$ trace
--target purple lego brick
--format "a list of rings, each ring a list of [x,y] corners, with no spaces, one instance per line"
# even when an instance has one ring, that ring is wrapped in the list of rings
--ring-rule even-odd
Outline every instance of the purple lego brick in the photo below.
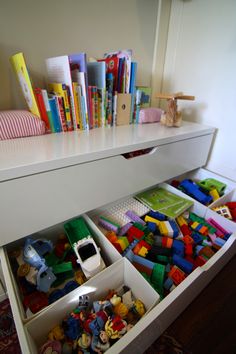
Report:
[[[131,210],[129,210],[124,214],[127,216],[134,222],[137,222],[143,225],[147,224],[136,214],[136,213]]]
[[[132,223],[128,223],[126,224],[122,227],[121,227],[119,232],[119,236],[122,236],[126,234],[129,229],[132,225]]]
[[[119,228],[117,227],[119,226],[117,226],[112,223],[111,223],[108,221],[101,218],[99,218],[99,225],[100,225],[105,229],[109,231],[115,231],[113,232],[117,233]]]

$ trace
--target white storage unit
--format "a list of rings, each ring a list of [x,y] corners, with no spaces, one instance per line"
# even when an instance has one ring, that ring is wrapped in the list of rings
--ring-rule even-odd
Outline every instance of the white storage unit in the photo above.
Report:
[[[1,227],[0,252],[4,275],[23,354],[33,353],[32,349],[41,339],[36,337],[33,328],[40,327],[42,319],[46,319],[52,308],[59,306],[57,302],[25,324],[24,317],[6,251],[11,243],[19,240],[24,237],[61,223],[77,216],[136,193],[197,168],[204,166],[207,160],[214,132],[213,128],[192,123],[184,122],[181,128],[169,128],[156,124],[123,126],[111,128],[100,128],[87,132],[71,132],[0,142],[0,223]],[[109,353],[142,353],[193,299],[235,253],[236,246],[235,237],[233,234],[225,245],[205,267],[198,268],[170,294],[137,323],[134,328],[112,347],[109,349]],[[149,301],[153,300],[152,291],[146,282],[137,276],[138,289],[150,295]],[[122,155],[128,152],[150,148],[150,153],[129,159]],[[97,276],[109,277],[109,270],[115,265],[123,261],[115,251],[111,266]],[[61,299],[65,303],[67,296],[71,299],[73,292]],[[106,247],[106,240],[101,238],[102,247]],[[96,232],[96,225],[90,225]],[[89,281],[93,284],[93,278]],[[89,223],[89,218],[85,216]]]

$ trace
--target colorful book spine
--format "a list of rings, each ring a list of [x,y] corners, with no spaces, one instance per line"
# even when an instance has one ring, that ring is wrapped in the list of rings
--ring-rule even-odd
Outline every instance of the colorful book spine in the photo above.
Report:
[[[90,114],[89,119],[89,129],[92,129],[94,126],[94,113],[93,109],[92,92],[92,86],[88,86],[88,94],[89,110]]]
[[[107,75],[106,73],[106,83],[107,99],[106,116],[106,124],[107,126],[111,126],[112,124],[112,108],[113,90],[113,75],[112,73],[108,73]]]
[[[135,103],[136,107],[135,116],[135,123],[138,124],[139,122],[139,116],[141,104],[142,92],[141,90],[137,89],[136,90],[136,96],[135,100],[136,99]]]
[[[58,108],[60,120],[62,128],[63,133],[64,132],[67,132],[67,127],[65,114],[63,98],[62,96],[57,96],[56,95]]]
[[[41,92],[42,92],[42,96],[44,101],[45,107],[49,120],[51,132],[53,133],[55,132],[55,128],[54,127],[52,114],[49,102],[48,94],[46,89],[42,89]]]
[[[59,113],[58,109],[57,100],[55,96],[49,98],[49,102],[52,114],[54,128],[56,133],[62,131],[62,129],[60,121]]]
[[[137,66],[137,62],[131,62],[131,68],[130,85],[131,103],[131,110],[130,119],[130,123],[133,123],[133,118],[134,114],[135,102],[136,88],[136,84]]]
[[[49,119],[48,115],[46,110],[44,101],[41,88],[35,88],[34,91],[35,96],[36,100],[40,113],[41,118],[45,123],[46,128],[46,132],[50,133],[51,131]]]
[[[76,119],[76,130],[79,129],[80,129],[80,105],[78,101],[78,94],[77,90],[78,84],[77,82],[72,82],[73,93],[74,99],[74,103]]]
[[[96,128],[98,127],[98,97],[97,88],[96,86],[92,86],[91,91],[92,104],[93,116],[93,127]]]
[[[86,119],[85,106],[84,97],[82,95],[82,89],[80,85],[79,84],[76,88],[77,94],[77,101],[79,110],[79,114],[80,130],[85,130],[87,128],[86,125]]]
[[[115,91],[113,97],[113,101],[112,110],[113,108],[112,117],[112,121],[113,121],[112,125],[115,126],[117,122],[117,91]]]
[[[69,107],[71,120],[71,128],[67,130],[72,131],[77,129],[75,127],[76,123],[75,114],[73,113],[74,111],[74,105],[71,92],[70,89],[71,88],[67,85],[65,85],[65,88],[67,95]]]

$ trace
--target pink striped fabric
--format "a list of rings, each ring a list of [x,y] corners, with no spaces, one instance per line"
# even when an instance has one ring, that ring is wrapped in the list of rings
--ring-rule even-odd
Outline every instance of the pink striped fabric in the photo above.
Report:
[[[0,140],[10,139],[14,138],[39,135],[45,134],[46,130],[44,121],[43,121],[28,111],[22,110],[7,110],[5,111],[0,111]]]

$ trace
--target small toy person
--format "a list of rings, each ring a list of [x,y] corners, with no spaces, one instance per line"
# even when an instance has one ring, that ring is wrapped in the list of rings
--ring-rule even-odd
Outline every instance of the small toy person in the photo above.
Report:
[[[109,338],[114,339],[118,339],[122,337],[127,331],[127,322],[124,320],[119,316],[114,316],[113,318],[109,317],[109,318],[105,325],[105,331]]]
[[[90,347],[92,340],[91,335],[88,333],[83,332],[81,336],[78,341],[78,345],[82,350],[83,348],[83,353],[86,354],[84,353],[88,353],[90,352],[85,349],[88,349]]]
[[[107,350],[108,350],[110,346],[109,339],[109,338],[105,331],[101,330],[98,336],[93,336],[91,346],[92,350],[96,352],[97,353],[101,354]]]

